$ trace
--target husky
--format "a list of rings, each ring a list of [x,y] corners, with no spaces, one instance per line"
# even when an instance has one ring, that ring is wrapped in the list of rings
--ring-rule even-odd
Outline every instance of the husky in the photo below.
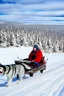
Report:
[[[7,77],[7,82],[8,82],[6,86],[9,86],[12,82],[13,77],[14,77],[16,74],[17,78],[19,78],[19,82],[18,83],[22,80],[25,75],[25,69],[23,65],[21,64],[17,64],[5,65],[0,64],[0,75],[6,75]]]

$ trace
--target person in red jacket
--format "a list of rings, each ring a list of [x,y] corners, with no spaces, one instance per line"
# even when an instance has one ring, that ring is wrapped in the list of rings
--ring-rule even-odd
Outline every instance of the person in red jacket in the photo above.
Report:
[[[38,66],[40,66],[40,64],[39,64],[41,61],[43,57],[42,51],[39,49],[38,45],[34,45],[33,49],[29,55],[28,59],[33,63],[37,65]]]

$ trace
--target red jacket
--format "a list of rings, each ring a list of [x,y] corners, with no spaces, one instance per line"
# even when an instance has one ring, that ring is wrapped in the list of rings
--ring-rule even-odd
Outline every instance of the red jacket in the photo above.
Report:
[[[42,59],[43,55],[41,50],[37,50],[36,52],[31,51],[31,53],[29,55],[29,59],[30,61],[33,60],[36,62],[40,62]]]

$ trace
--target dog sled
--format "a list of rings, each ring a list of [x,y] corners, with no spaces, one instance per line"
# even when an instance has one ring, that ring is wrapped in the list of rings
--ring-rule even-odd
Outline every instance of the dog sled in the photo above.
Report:
[[[43,57],[43,60],[40,64],[40,66],[34,65],[36,64],[31,64],[29,60],[15,60],[15,64],[20,64],[24,67],[25,71],[25,74],[29,74],[31,78],[35,72],[40,71],[42,74],[45,69],[46,71],[46,65],[47,59],[45,62],[45,57]]]
[[[15,64],[5,65],[0,64],[0,75],[6,75],[7,77],[7,82],[6,86],[9,86],[11,81],[12,84],[12,80],[15,75],[17,76],[18,79],[19,77],[19,82],[17,84],[21,81],[25,74],[28,74],[32,77],[35,72],[40,71],[42,74],[45,69],[46,71],[46,65],[47,61],[46,63],[47,60],[45,61],[44,57],[43,60],[40,64],[40,66],[34,65],[36,64],[31,64],[29,60],[15,60]],[[22,77],[22,78],[21,79],[21,77]]]

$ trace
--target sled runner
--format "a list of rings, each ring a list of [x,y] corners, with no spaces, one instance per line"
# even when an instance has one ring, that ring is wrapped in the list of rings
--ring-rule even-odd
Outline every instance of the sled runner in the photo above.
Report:
[[[25,70],[25,74],[30,74],[28,75],[33,76],[34,73],[38,71],[40,71],[42,74],[45,69],[46,71],[46,64],[45,57],[43,57],[43,60],[40,64],[40,66],[38,66],[34,64],[30,63],[32,62],[28,60],[17,60],[16,59],[15,64],[19,64],[23,65]]]

